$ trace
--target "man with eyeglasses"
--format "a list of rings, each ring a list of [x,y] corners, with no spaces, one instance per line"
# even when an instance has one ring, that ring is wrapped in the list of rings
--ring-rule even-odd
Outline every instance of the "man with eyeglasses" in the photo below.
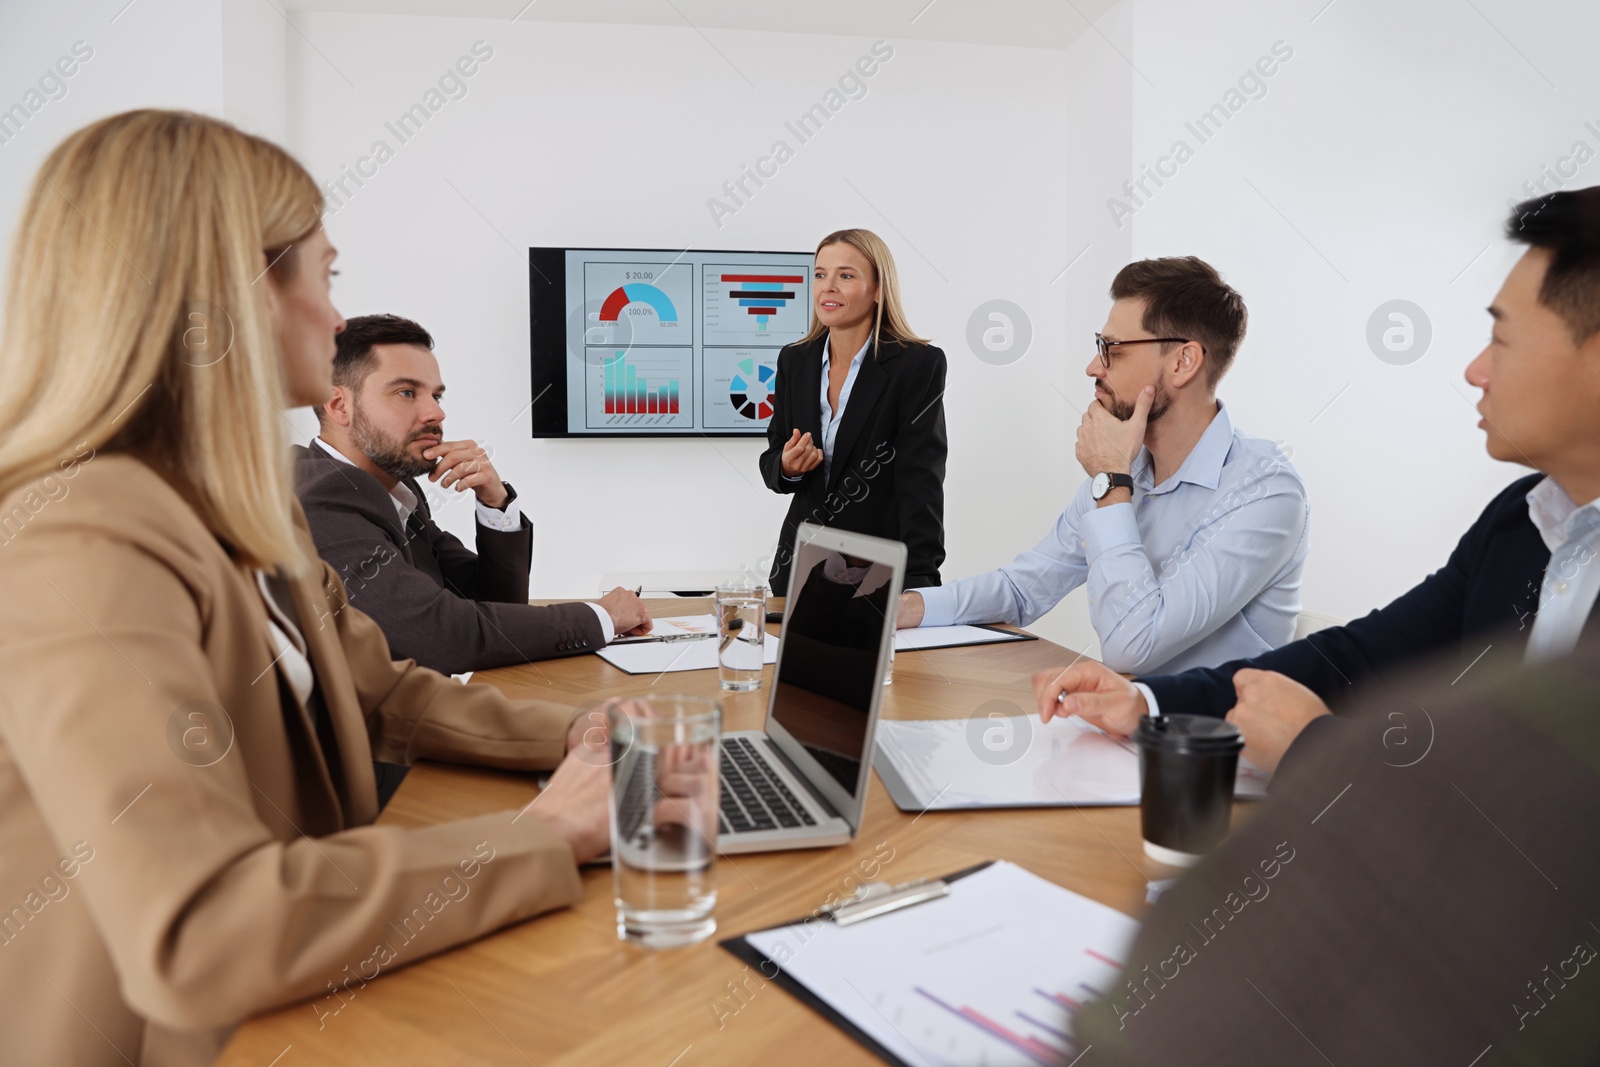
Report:
[[[1238,726],[1247,743],[1242,755],[1264,771],[1298,761],[1342,729],[1343,715],[1366,685],[1418,661],[1448,653],[1451,686],[1490,652],[1519,654],[1532,665],[1569,653],[1583,636],[1600,636],[1600,454],[1596,415],[1600,410],[1600,186],[1547,194],[1516,205],[1506,224],[1505,237],[1528,248],[1509,272],[1488,310],[1493,325],[1487,345],[1465,368],[1466,382],[1483,393],[1476,406],[1491,458],[1534,468],[1494,496],[1442,566],[1392,601],[1345,625],[1320,631],[1268,653],[1190,670],[1144,669],[1135,683],[1088,661],[1039,672],[1033,680],[1042,719],[1070,713],[1114,735],[1131,735],[1145,715],[1174,711],[1223,717]],[[1419,706],[1417,731],[1397,721],[1383,742],[1398,749],[1412,739],[1417,761],[1430,750],[1433,710]]]
[[[1167,673],[1258,655],[1294,638],[1303,565],[1308,551],[1308,508],[1304,485],[1285,448],[1237,430],[1215,391],[1246,333],[1246,304],[1213,267],[1195,257],[1141,260],[1122,268],[1110,287],[1114,302],[1087,370],[1096,394],[1078,425],[1075,453],[1087,479],[1041,542],[997,571],[903,594],[896,623],[901,627],[989,622],[1032,623],[1080,585],[1087,585],[1091,621],[1100,640],[1102,662],[1116,672]]]

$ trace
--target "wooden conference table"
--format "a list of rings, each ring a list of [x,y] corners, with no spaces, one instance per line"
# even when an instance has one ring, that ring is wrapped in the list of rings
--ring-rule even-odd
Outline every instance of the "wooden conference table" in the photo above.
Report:
[[[799,918],[832,894],[844,896],[881,862],[878,879],[893,882],[938,875],[990,859],[1009,859],[1063,886],[1137,917],[1144,907],[1147,879],[1175,873],[1143,857],[1136,808],[901,813],[873,774],[863,828],[854,843],[837,848],[735,856],[718,859],[717,937],[690,948],[647,951],[618,941],[609,868],[584,869],[585,897],[576,907],[540,917],[376,979],[320,1027],[309,1001],[256,1018],[242,1026],[219,1061],[224,1067],[374,1064],[581,1065],[638,1064],[659,1067],[769,1063],[876,1064],[880,1062],[833,1025],[717,945],[715,940]],[[897,654],[883,715],[918,720],[1031,711],[1031,674],[1071,662],[1076,654],[1042,640]],[[727,730],[759,728],[765,713],[773,667],[756,693],[720,693],[715,670],[634,677],[590,655],[476,674],[513,697],[580,703],[603,696],[674,692],[722,696]],[[414,827],[525,805],[533,794],[530,776],[438,764],[414,767],[379,822]],[[656,617],[709,612],[707,601],[677,599],[648,602]]]

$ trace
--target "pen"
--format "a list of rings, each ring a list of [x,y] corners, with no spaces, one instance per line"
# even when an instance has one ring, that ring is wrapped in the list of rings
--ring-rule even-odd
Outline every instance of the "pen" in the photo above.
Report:
[[[656,636],[643,636],[632,639],[629,643],[663,642],[662,643],[690,641],[707,639],[717,635],[709,633],[687,633]]]
[[[1066,705],[1067,699],[1067,693],[1066,689],[1062,689],[1061,693],[1056,694],[1056,704]],[[1162,717],[1162,709],[1155,709],[1154,712],[1150,712],[1150,718],[1154,718],[1154,720],[1160,720]]]
[[[1156,710],[1149,712],[1148,717],[1155,721],[1159,722],[1162,717],[1158,707]],[[1064,691],[1057,694],[1056,701],[1059,705],[1064,705],[1065,698],[1068,694]]]

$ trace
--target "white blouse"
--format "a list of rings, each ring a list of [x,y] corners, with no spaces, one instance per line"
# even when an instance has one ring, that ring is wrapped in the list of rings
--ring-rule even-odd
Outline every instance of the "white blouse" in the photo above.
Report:
[[[278,651],[274,665],[281,669],[292,690],[302,706],[307,706],[315,685],[315,676],[307,654],[307,646],[300,630],[278,605],[270,590],[266,573],[258,568],[254,573],[271,621],[271,634]]]

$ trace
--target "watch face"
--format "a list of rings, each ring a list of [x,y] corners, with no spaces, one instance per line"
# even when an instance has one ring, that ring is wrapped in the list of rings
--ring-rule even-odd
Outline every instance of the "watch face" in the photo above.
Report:
[[[1095,475],[1092,484],[1092,494],[1095,500],[1101,499],[1109,490],[1110,486],[1110,479],[1108,473],[1102,472]]]

